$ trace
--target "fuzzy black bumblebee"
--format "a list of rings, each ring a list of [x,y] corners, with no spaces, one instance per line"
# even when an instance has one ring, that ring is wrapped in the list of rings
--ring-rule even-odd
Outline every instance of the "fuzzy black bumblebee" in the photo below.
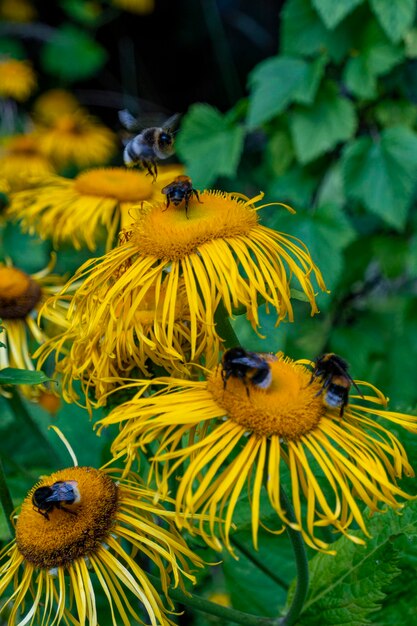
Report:
[[[188,218],[188,208],[190,197],[194,194],[200,204],[201,202],[198,191],[193,188],[191,178],[185,175],[179,175],[171,183],[163,188],[161,192],[167,196],[167,201],[166,208],[168,208],[171,202],[176,206],[177,206],[184,201],[186,217]]]
[[[70,510],[63,505],[66,504],[70,505],[79,501],[80,497],[77,485],[77,481],[72,480],[70,481],[58,481],[49,486],[43,486],[38,488],[33,492],[32,499],[32,503],[35,510],[49,520],[49,513],[55,508],[61,509],[71,514],[76,515],[75,511]]]
[[[225,352],[222,358],[222,368],[221,373],[225,388],[230,377],[234,377],[242,381],[246,387],[249,396],[249,386],[252,385],[261,389],[267,389],[270,385],[272,381],[272,375],[269,361],[275,360],[275,356],[271,354],[250,352],[239,347],[229,349]]]
[[[348,403],[349,399],[349,393],[352,383],[362,397],[362,394],[348,372],[348,363],[341,357],[334,353],[325,353],[316,359],[315,364],[310,383],[317,378],[321,381],[322,387],[317,395],[323,393],[323,399],[325,404],[330,408],[340,408],[340,416],[343,416],[344,410]]]
[[[131,167],[138,165],[146,170],[155,180],[157,176],[157,160],[165,159],[172,155],[174,151],[174,134],[173,130],[179,119],[180,115],[176,114],[170,118],[160,127],[152,127],[146,128],[126,142],[123,157],[124,162],[127,167]],[[119,120],[127,130],[134,132],[138,129],[138,122],[126,109],[119,112]]]

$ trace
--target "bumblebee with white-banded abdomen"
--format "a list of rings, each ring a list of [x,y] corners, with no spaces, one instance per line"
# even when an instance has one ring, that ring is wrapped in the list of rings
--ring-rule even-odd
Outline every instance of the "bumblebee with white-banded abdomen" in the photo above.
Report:
[[[46,485],[36,488],[32,495],[32,503],[35,511],[39,513],[49,521],[49,514],[55,507],[76,516],[76,512],[71,510],[64,506],[64,504],[72,505],[80,502],[80,494],[78,488],[78,483],[74,480],[69,481],[57,481],[50,486]]]
[[[309,383],[318,378],[322,384],[322,387],[316,395],[323,394],[323,403],[330,408],[340,408],[340,416],[343,416],[344,410],[348,404],[351,385],[353,384],[359,394],[364,397],[357,385],[348,372],[348,363],[341,357],[334,353],[326,353],[316,358],[314,365],[314,369]]]
[[[277,359],[273,354],[265,353],[259,353],[247,351],[240,347],[236,347],[227,350],[222,357],[221,372],[225,388],[230,377],[236,378],[242,381],[245,386],[248,396],[250,386],[260,389],[266,389],[271,385],[272,379],[272,374],[269,362]]]
[[[157,161],[165,159],[171,156],[174,152],[174,131],[181,114],[176,114],[171,117],[160,127],[153,127],[145,128],[126,142],[123,157],[124,162],[127,167],[133,167],[137,165],[148,171],[148,172],[155,180],[157,176]],[[139,130],[140,126],[139,121],[134,118],[126,109],[119,112],[119,119],[122,124],[128,131],[133,132]]]

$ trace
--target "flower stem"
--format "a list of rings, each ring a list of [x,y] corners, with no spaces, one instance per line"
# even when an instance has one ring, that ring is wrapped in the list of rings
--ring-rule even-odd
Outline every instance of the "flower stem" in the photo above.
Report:
[[[48,452],[48,457],[55,462],[61,463],[61,459],[44,434],[32,417],[26,408],[18,392],[13,389],[10,396],[6,398],[14,415],[15,415],[16,420],[20,420],[26,427],[30,428]]]
[[[2,462],[0,457],[0,499],[1,505],[3,509],[11,536],[14,536],[14,529],[13,524],[11,520],[11,516],[14,509],[13,504],[10,493],[8,488],[3,466]]]
[[[227,311],[222,301],[220,301],[215,313],[215,319],[216,329],[218,333],[222,338],[224,342],[224,346],[226,349],[239,346],[240,344],[239,340],[231,325]]]
[[[287,532],[293,547],[297,570],[297,579],[296,588],[291,605],[286,615],[279,620],[279,626],[293,626],[296,622],[301,612],[307,595],[309,583],[309,576],[308,561],[304,542],[301,533],[287,526]],[[291,522],[295,521],[295,515],[288,497],[281,485],[280,487],[280,497],[282,506],[286,509],[287,516]]]
[[[231,543],[245,556],[261,571],[285,590],[288,590],[289,585],[276,574],[270,570],[254,552],[249,549],[244,543],[239,541],[234,535],[231,539]]]
[[[251,615],[241,611],[219,605],[199,596],[186,594],[180,590],[169,588],[169,595],[172,599],[186,606],[192,607],[196,610],[221,618],[224,622],[229,621],[248,626],[278,626],[278,621],[274,618],[269,618]],[[154,575],[146,574],[158,590],[162,590],[160,579]]]

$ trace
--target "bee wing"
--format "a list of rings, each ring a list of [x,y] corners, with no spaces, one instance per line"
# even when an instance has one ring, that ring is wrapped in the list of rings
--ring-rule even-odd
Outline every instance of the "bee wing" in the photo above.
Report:
[[[132,132],[139,131],[141,126],[138,120],[126,109],[125,109],[118,112],[118,117],[121,124],[128,130]]]
[[[166,129],[172,131],[178,130],[179,122],[182,116],[182,114],[178,113],[176,113],[173,115],[164,122],[162,126]]]
[[[56,485],[52,485],[51,489],[53,490],[53,493],[48,497],[44,500],[47,502],[61,501],[70,499],[75,498],[73,484],[75,481],[69,481],[67,482],[63,482]]]

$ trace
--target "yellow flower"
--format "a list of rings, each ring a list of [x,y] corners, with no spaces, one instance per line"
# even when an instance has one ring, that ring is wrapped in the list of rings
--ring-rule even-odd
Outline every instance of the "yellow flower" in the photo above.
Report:
[[[110,606],[113,626],[129,626],[133,621],[154,626],[169,626],[173,624],[159,595],[142,567],[134,556],[138,554],[154,565],[160,578],[163,591],[172,609],[172,603],[168,596],[168,585],[183,586],[183,577],[195,582],[189,568],[189,563],[200,568],[203,562],[188,547],[173,525],[172,514],[153,501],[154,493],[140,485],[139,478],[132,474],[123,479],[116,470],[77,466],[61,470],[41,479],[29,492],[22,505],[16,524],[16,537],[0,554],[0,597],[9,590],[8,597],[1,610],[8,608],[7,626],[36,621],[43,624],[71,623],[80,626],[98,626],[95,586],[101,588]],[[45,496],[54,495],[60,499],[57,506],[45,502]],[[128,595],[134,596],[134,602],[128,599]]]
[[[11,186],[12,191],[16,191],[24,189],[28,187],[32,184],[34,178],[43,177],[54,173],[54,167],[50,162],[39,150],[37,135],[31,134],[12,136],[0,153],[0,170]]]
[[[279,532],[289,525],[300,532],[310,547],[326,551],[330,547],[320,536],[320,528],[332,527],[357,543],[364,541],[348,532],[354,522],[367,535],[365,517],[357,501],[363,501],[372,513],[384,505],[399,509],[401,505],[396,498],[410,498],[397,484],[397,477],[414,475],[401,442],[379,422],[381,418],[417,433],[417,417],[381,409],[386,403],[384,396],[368,382],[356,381],[366,395],[352,395],[342,418],[339,411],[326,406],[320,382],[311,379],[311,371],[302,363],[280,355],[268,358],[272,380],[266,389],[232,375],[225,383],[222,365],[213,371],[206,381],[190,382],[185,380],[153,381],[163,387],[152,396],[143,397],[144,386],[134,399],[118,407],[99,422],[100,428],[117,423],[121,429],[112,446],[113,455],[126,454],[128,468],[139,453],[153,442],[153,474],[161,494],[166,494],[169,477],[177,475],[179,481],[176,501],[178,509],[191,516],[198,511],[210,518],[209,528],[200,527],[206,541],[215,548],[219,544],[218,536],[232,552],[229,536],[237,500],[246,488],[251,509],[253,543],[256,548],[258,528],[262,525],[261,492],[265,494],[280,523],[272,532]],[[291,520],[280,498],[280,485],[290,485],[295,521]],[[215,519],[219,514],[225,521],[224,527],[217,528]]]
[[[33,5],[26,0],[1,0],[0,5],[0,17],[4,20],[8,21],[25,23],[33,21],[36,17],[37,13]]]
[[[40,150],[60,168],[70,165],[74,165],[81,169],[89,166],[106,164],[115,152],[117,143],[115,134],[103,125],[95,121],[82,110],[78,110],[73,113],[69,113],[58,118],[50,119],[48,125],[38,128]]]
[[[38,325],[36,321],[38,310],[47,297],[55,293],[63,281],[60,276],[49,275],[53,262],[49,266],[40,272],[30,275],[17,268],[0,264],[0,318],[2,322],[3,329],[0,333],[0,341],[6,345],[6,349],[0,350],[0,369],[7,367],[34,370],[35,368],[31,355],[31,345],[33,341],[38,345],[44,342],[48,336]],[[39,388],[32,386],[23,386],[22,391],[30,397],[37,397],[39,393]],[[44,318],[55,323],[61,319],[55,314]]]
[[[80,108],[80,104],[73,94],[63,89],[57,89],[52,89],[45,92],[37,98],[34,104],[34,112],[35,116],[46,122],[56,120],[65,115],[70,115],[74,113]]]
[[[153,12],[155,3],[155,0],[112,0],[114,6],[126,11],[142,15],[148,14]]]
[[[120,226],[122,213],[130,211],[135,203],[151,198],[154,192],[151,179],[141,172],[119,168],[99,168],[80,173],[74,180],[56,176],[43,177],[32,184],[31,188],[13,195],[8,212],[9,217],[20,219],[23,229],[44,239],[51,238],[55,246],[69,241],[78,250],[85,244],[91,250],[95,250],[100,240],[106,238],[108,248],[112,246]]]
[[[291,276],[304,291],[311,304],[312,314],[317,312],[311,276],[315,275],[321,288],[325,288],[320,273],[304,246],[292,238],[264,227],[258,223],[257,211],[252,201],[229,194],[205,191],[200,194],[200,202],[191,199],[187,218],[183,206],[167,208],[165,202],[148,205],[124,234],[122,244],[99,259],[91,259],[81,267],[73,280],[84,279],[71,300],[68,319],[70,327],[64,336],[49,345],[60,350],[67,339],[71,344],[71,354],[59,368],[66,373],[66,386],[70,388],[72,379],[85,379],[89,385],[109,376],[114,376],[115,366],[121,378],[127,370],[124,363],[135,354],[136,364],[143,373],[148,369],[141,355],[156,363],[162,359],[168,372],[177,374],[184,357],[188,363],[201,363],[204,349],[205,365],[210,368],[217,362],[220,338],[216,331],[214,315],[219,304],[223,300],[227,313],[232,316],[233,307],[244,306],[255,328],[258,324],[258,297],[263,297],[269,306],[275,309],[278,322],[286,318],[293,319],[289,281]],[[148,319],[150,324],[145,330],[143,322]]]
[[[0,98],[11,98],[18,101],[25,101],[32,93],[36,86],[36,77],[31,65],[28,61],[12,59],[13,58],[0,58]]]
[[[163,285],[157,299],[155,287],[149,287],[138,308],[133,311],[128,301],[120,304],[116,314],[119,319],[131,318],[130,328],[121,328],[114,333],[104,333],[98,325],[93,335],[88,332],[92,320],[73,323],[74,297],[67,297],[65,302],[68,307],[67,319],[61,321],[61,326],[67,325],[66,329],[43,344],[35,354],[39,369],[55,353],[56,373],[61,375],[61,392],[67,403],[75,402],[88,408],[92,404],[105,404],[107,394],[137,372],[148,376],[156,366],[176,376],[189,376],[195,373],[188,363],[191,339],[189,307],[186,300],[184,283],[180,282],[177,288],[175,317],[169,320],[164,320],[164,305],[168,296]],[[216,335],[205,330],[199,325],[195,360],[204,360],[207,366],[213,366],[219,352],[219,341]],[[40,314],[50,318],[55,310],[54,306],[62,304],[58,295],[46,302]],[[83,395],[79,396],[78,380],[81,384]]]

